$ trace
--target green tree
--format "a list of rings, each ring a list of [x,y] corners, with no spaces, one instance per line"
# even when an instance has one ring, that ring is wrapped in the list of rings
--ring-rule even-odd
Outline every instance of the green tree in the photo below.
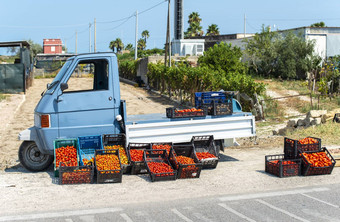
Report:
[[[147,43],[147,39],[151,36],[149,36],[149,31],[148,30],[144,30],[141,35],[142,35],[143,39],[144,37],[145,45]]]
[[[193,12],[189,15],[188,24],[189,22],[189,26],[187,30],[184,34],[185,38],[187,38],[197,36],[203,36],[204,32],[202,30],[202,26],[200,26],[200,24],[202,20],[199,15],[198,12]]]
[[[133,46],[131,43],[129,43],[125,46],[125,50],[127,50],[132,51],[134,47]]]
[[[261,33],[256,33],[254,37],[250,39],[246,39],[245,41],[247,44],[245,50],[246,56],[249,63],[250,70],[256,74],[260,76],[267,77],[271,76],[275,70],[275,65],[277,56],[277,52],[275,43],[279,36],[277,32],[271,32],[269,26],[265,27],[263,24]]]
[[[139,39],[137,43],[137,49],[140,50],[144,50],[146,46],[146,43],[144,39]]]
[[[322,21],[318,23],[315,23],[311,24],[311,27],[326,27],[325,23]]]
[[[31,56],[34,57],[38,54],[41,53],[43,53],[43,47],[39,44],[34,42],[33,40],[29,39],[28,42],[30,45]]]
[[[220,35],[219,29],[216,24],[212,24],[208,27],[207,31],[206,36],[209,36]]]
[[[116,39],[110,42],[109,48],[114,52],[116,48],[116,51],[117,53],[121,51],[124,47],[124,45],[121,39],[120,38],[116,38]]]

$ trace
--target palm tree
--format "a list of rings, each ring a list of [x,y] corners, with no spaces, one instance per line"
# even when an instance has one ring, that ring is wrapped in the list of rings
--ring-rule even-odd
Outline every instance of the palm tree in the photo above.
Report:
[[[219,29],[216,24],[212,24],[209,26],[208,27],[207,31],[206,36],[209,36],[220,35]]]
[[[132,51],[133,47],[134,46],[130,43],[126,45],[125,50],[127,50]]]
[[[120,38],[116,38],[116,40],[112,40],[110,43],[109,48],[114,52],[116,48],[117,53],[121,51],[124,47],[124,45],[121,39]]]
[[[116,41],[116,45],[117,53],[121,51],[124,47],[124,45],[121,39],[120,38],[116,38],[115,43]]]
[[[116,44],[114,40],[113,39],[110,43],[109,48],[114,52],[115,47],[116,49]]]
[[[148,37],[149,39],[149,31],[147,30],[145,30],[141,33],[143,34],[141,34],[145,41],[145,45],[147,41],[146,41]]]
[[[138,50],[144,50],[146,46],[145,40],[143,39],[139,39],[138,42],[137,46]]]
[[[202,31],[202,27],[200,26],[200,22],[203,20],[199,17],[200,15],[196,12],[192,12],[189,16],[189,21],[188,19],[189,26],[187,30],[184,34],[185,34],[185,38],[187,38],[195,36],[201,36],[205,33]]]

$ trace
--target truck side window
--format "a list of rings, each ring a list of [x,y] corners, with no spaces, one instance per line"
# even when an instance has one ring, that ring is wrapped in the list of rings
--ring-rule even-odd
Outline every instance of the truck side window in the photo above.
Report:
[[[81,61],[77,66],[73,72],[67,83],[68,83],[68,89],[64,91],[64,93],[71,92],[83,91],[104,90],[108,90],[108,61],[104,59],[99,59],[95,60],[89,60]]]

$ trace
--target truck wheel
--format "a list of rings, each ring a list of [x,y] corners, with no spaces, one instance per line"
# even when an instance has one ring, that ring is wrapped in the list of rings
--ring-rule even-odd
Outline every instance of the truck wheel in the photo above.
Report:
[[[52,155],[42,154],[39,150],[35,142],[31,141],[24,141],[21,145],[19,149],[19,158],[20,162],[27,170],[34,171],[42,171],[48,168],[52,163],[54,159]]]

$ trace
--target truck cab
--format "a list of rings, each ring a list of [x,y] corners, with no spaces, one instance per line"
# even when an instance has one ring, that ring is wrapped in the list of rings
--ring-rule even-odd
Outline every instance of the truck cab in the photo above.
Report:
[[[121,115],[121,106],[118,67],[116,55],[112,53],[97,53],[95,54],[85,54],[72,57],[66,61],[64,65],[53,81],[48,85],[43,93],[41,98],[35,109],[34,118],[34,126],[24,131],[19,134],[19,139],[24,141],[19,150],[19,157],[20,161],[26,168],[34,171],[44,169],[50,165],[53,160],[53,155],[54,151],[53,142],[56,138],[76,138],[82,135],[86,135],[117,134],[121,132],[121,128],[115,116]],[[87,85],[78,86],[77,81],[81,75],[86,75],[90,80]],[[82,71],[87,70],[86,74]]]

